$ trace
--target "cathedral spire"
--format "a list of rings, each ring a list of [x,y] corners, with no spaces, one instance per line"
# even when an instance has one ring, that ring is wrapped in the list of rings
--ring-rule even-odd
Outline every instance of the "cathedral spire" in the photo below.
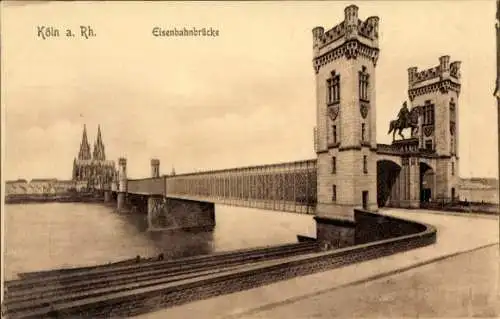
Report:
[[[100,125],[98,125],[97,141],[98,143],[102,144],[102,139]]]
[[[101,132],[100,125],[98,125],[98,129],[96,143],[95,141],[93,155],[94,160],[105,160],[105,151],[104,144],[103,144]]]
[[[87,160],[91,159],[90,148],[88,141],[86,129],[86,125],[84,124],[83,130],[82,139],[78,156],[79,161],[80,160]]]

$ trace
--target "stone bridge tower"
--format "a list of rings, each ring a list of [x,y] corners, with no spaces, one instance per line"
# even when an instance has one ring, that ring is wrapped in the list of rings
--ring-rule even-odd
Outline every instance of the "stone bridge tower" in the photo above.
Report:
[[[160,163],[159,159],[151,159],[151,177],[155,178],[159,178],[160,176]]]
[[[379,17],[372,16],[363,21],[358,18],[358,6],[352,5],[344,9],[344,21],[327,31],[318,26],[313,29],[313,63],[316,79],[317,123],[315,130],[315,150],[317,154],[317,185],[318,189],[317,216],[345,222],[354,222],[354,208],[363,208],[377,211],[376,98],[375,85],[375,70],[379,54],[378,39]]]
[[[458,155],[459,135],[459,123],[458,110],[461,85],[460,80],[460,68],[461,62],[457,61],[450,62],[450,56],[439,57],[439,65],[429,69],[418,71],[417,67],[408,68],[408,80],[409,84],[408,95],[413,107],[420,107],[418,136],[419,140],[419,148],[432,152],[434,156],[429,161],[433,167],[428,167],[434,176],[431,196],[432,200],[448,200],[456,198],[460,180],[459,173],[459,159]]]
[[[118,211],[122,211],[125,207],[126,195],[127,195],[128,187],[127,182],[128,184],[127,173],[127,162],[126,158],[119,158],[118,178],[117,207]]]

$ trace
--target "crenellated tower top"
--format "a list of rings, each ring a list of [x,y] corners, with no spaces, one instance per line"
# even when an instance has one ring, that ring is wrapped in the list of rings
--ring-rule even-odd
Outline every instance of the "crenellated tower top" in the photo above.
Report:
[[[312,30],[313,36],[314,66],[317,71],[329,60],[345,55],[349,58],[355,58],[359,54],[367,56],[376,64],[378,57],[378,41],[379,17],[375,16],[368,17],[365,21],[359,19],[358,14],[359,8],[355,5],[350,5],[344,9],[344,20],[326,32],[324,28],[319,25]],[[336,51],[332,57],[329,53],[334,49],[340,49]],[[350,45],[344,46],[347,42]]]
[[[409,97],[411,101],[417,96],[425,94],[431,91],[438,91],[446,92],[450,90],[460,93],[460,79],[461,75],[460,73],[461,61],[454,61],[450,63],[450,55],[444,55],[439,58],[439,64],[434,67],[419,71],[417,67],[412,67],[408,68],[408,79]]]

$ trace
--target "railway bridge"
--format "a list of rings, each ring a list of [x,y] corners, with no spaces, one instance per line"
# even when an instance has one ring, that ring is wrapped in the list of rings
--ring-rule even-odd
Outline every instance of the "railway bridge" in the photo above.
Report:
[[[319,240],[329,240],[351,230],[356,223],[354,209],[359,208],[375,212],[380,206],[418,207],[425,201],[450,201],[457,197],[458,181],[458,103],[460,91],[460,61],[451,62],[449,56],[441,56],[436,66],[421,70],[416,67],[408,68],[408,84],[409,112],[418,116],[410,137],[394,140],[392,144],[377,144],[376,97],[375,81],[377,60],[380,52],[378,40],[379,17],[369,17],[364,20],[358,19],[358,6],[352,5],[344,9],[344,20],[329,30],[319,27],[313,28],[313,69],[315,73],[316,108],[317,122],[314,131],[314,146],[316,158],[302,161],[173,175],[160,175],[160,164],[158,159],[151,160],[151,177],[133,180],[127,178],[127,160],[120,157],[117,177],[108,191],[114,193],[119,211],[130,205],[147,212],[151,229],[206,227],[213,227],[215,223],[215,203],[315,215]]]

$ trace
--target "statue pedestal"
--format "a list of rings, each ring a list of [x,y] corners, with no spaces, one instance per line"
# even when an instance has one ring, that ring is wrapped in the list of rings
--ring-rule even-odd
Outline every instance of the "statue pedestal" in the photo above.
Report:
[[[396,140],[392,142],[392,145],[412,145],[416,143],[418,144],[418,138],[414,137],[410,138],[408,138],[400,140]]]
[[[393,141],[392,144],[396,149],[404,153],[411,152],[418,152],[419,150],[419,142],[418,138],[408,138],[410,139],[397,140]]]

